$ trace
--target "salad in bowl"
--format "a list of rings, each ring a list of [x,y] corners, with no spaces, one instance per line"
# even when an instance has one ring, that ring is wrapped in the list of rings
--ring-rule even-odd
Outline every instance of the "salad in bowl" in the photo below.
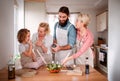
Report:
[[[53,63],[45,65],[47,66],[47,70],[52,73],[56,73],[60,72],[60,71],[62,67],[62,65],[60,64]]]

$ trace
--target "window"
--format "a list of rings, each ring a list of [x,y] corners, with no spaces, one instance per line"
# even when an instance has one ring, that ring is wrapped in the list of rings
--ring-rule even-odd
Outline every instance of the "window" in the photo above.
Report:
[[[17,30],[18,32],[17,27],[17,8],[18,7],[14,6],[14,53],[15,55],[18,54],[18,48],[17,35]]]

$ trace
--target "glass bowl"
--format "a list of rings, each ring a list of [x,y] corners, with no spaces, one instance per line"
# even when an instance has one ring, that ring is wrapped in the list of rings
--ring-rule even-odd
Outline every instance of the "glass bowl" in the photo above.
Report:
[[[53,63],[45,65],[47,66],[47,70],[51,73],[59,73],[62,67],[62,65]]]

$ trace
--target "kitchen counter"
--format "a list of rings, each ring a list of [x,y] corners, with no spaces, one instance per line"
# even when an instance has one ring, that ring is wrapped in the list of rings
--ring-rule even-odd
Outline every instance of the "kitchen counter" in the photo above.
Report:
[[[37,70],[37,74],[31,77],[24,77],[16,76],[16,78],[11,80],[8,80],[11,81],[108,81],[107,78],[93,68],[90,67],[90,74],[89,75],[85,75],[84,68],[84,66],[80,66],[82,73],[82,75],[73,75],[75,74],[68,75],[65,70],[62,70],[58,73],[51,73],[48,71],[47,71],[45,67],[41,67],[41,68]],[[7,74],[7,70],[3,69],[5,70],[0,70],[0,81],[8,81]]]
[[[96,46],[96,48],[100,48],[106,50],[108,50],[108,47],[106,47]]]

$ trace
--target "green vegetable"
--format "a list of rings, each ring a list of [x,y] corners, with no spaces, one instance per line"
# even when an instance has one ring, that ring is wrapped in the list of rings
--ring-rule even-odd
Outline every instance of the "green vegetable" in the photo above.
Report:
[[[59,64],[55,64],[51,63],[53,64],[47,64],[47,70],[49,70],[50,72],[56,72],[54,73],[59,72],[59,70],[63,67]],[[53,70],[54,70],[55,71],[53,71]]]

